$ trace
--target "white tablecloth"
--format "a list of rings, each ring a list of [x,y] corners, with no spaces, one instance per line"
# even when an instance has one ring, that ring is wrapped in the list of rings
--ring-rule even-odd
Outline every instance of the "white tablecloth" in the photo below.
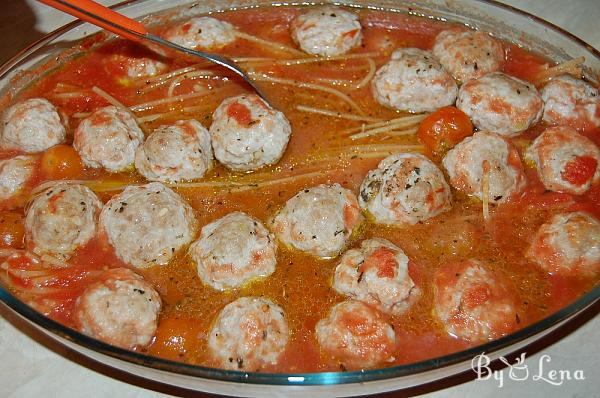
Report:
[[[98,397],[162,397],[166,393],[180,395],[190,395],[185,391],[150,383],[101,366],[68,351],[35,332],[3,306],[0,306],[0,397],[60,397],[65,398],[89,396]],[[600,306],[596,305],[594,309],[564,330],[532,348],[525,363],[528,367],[529,377],[524,381],[510,380],[507,369],[503,373],[504,377],[503,386],[499,387],[499,380],[473,380],[473,375],[468,375],[415,390],[411,394],[426,394],[431,398],[508,396],[517,397],[600,397],[600,376],[598,355],[600,351],[600,317],[594,317]],[[0,61],[5,60],[30,41],[72,19],[31,0],[9,0],[3,2],[0,17]],[[504,2],[532,13],[565,28],[594,46],[600,48],[600,0],[503,0]],[[550,378],[549,373],[552,369],[569,371],[573,378],[575,370],[581,370],[586,380],[566,380],[560,387],[543,380]],[[103,4],[114,4],[118,1],[104,0]],[[543,355],[549,355],[551,362],[539,362],[548,358]],[[535,379],[534,375],[543,377]]]

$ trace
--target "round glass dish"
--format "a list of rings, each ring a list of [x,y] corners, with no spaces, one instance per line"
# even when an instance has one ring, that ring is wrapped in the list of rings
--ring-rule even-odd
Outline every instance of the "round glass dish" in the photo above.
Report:
[[[114,347],[83,335],[38,313],[0,286],[0,298],[6,305],[46,334],[74,350],[105,364],[148,379],[190,389],[243,396],[265,394],[265,385],[270,385],[268,392],[277,392],[283,395],[357,395],[380,392],[409,387],[437,380],[470,369],[471,358],[484,351],[493,359],[515,352],[561,326],[600,298],[600,286],[554,314],[513,334],[477,347],[438,358],[406,365],[368,371],[297,374],[275,374],[232,371],[189,365],[140,354]],[[450,20],[494,32],[496,36],[521,45],[558,61],[584,56],[589,70],[600,71],[600,53],[574,36],[533,16],[494,2],[475,0],[460,0],[449,2],[442,0],[415,1],[410,3],[391,0],[367,1],[355,0],[345,3],[359,7],[379,8]],[[78,52],[73,49],[76,41],[99,29],[87,24],[73,23],[54,32],[23,51],[0,68],[0,85],[3,101],[7,101],[31,80],[32,76],[28,70],[53,58],[58,64]],[[273,4],[268,1],[248,0],[206,1],[201,4],[187,5],[187,1],[133,0],[118,5],[119,11],[131,17],[138,18],[177,6],[182,6],[173,15],[183,12],[192,14],[238,7],[250,7]],[[336,384],[335,391],[330,388],[331,384]],[[146,19],[151,24],[153,17]]]

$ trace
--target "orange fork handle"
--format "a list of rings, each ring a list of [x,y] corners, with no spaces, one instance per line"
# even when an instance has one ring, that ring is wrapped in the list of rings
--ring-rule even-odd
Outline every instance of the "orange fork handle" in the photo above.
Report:
[[[132,32],[142,35],[148,34],[146,28],[139,22],[129,18],[91,0],[37,0],[42,3],[100,27],[133,41],[140,42],[141,38]]]

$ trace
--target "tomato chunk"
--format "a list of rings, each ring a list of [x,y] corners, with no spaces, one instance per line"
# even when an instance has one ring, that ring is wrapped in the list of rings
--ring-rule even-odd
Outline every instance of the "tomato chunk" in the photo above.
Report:
[[[45,152],[41,161],[41,170],[44,177],[54,180],[65,179],[77,179],[83,172],[84,166],[79,155],[73,147],[68,145],[56,145]]]
[[[235,102],[228,106],[227,111],[228,116],[235,119],[240,125],[245,126],[250,125],[252,121],[252,117],[249,109],[245,105]]]
[[[582,185],[586,183],[591,179],[592,179],[596,171],[598,163],[596,159],[589,156],[578,156],[568,162],[562,174],[563,179],[568,182],[575,185]]]
[[[397,265],[395,257],[396,252],[386,247],[380,247],[369,256],[360,267],[360,272],[364,272],[370,268],[373,267],[377,269],[377,276],[381,278],[394,278]]]
[[[439,109],[428,116],[421,122],[417,134],[419,139],[433,154],[442,155],[453,147],[465,138],[473,134],[473,126],[468,116],[456,107],[448,106]]]

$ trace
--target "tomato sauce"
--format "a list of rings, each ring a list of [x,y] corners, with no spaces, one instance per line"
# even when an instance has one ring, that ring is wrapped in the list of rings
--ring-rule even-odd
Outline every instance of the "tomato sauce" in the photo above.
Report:
[[[449,336],[433,312],[431,281],[436,270],[446,262],[477,258],[487,263],[509,283],[523,315],[519,327],[535,322],[564,306],[591,289],[598,280],[550,276],[524,257],[529,241],[541,224],[557,212],[583,208],[600,217],[600,188],[597,183],[587,194],[580,197],[545,191],[533,167],[526,165],[528,185],[525,194],[508,204],[491,208],[491,223],[485,228],[480,203],[455,191],[452,210],[420,224],[404,228],[389,227],[366,222],[353,237],[348,247],[355,247],[364,239],[380,236],[402,248],[410,259],[410,273],[423,293],[404,315],[389,317],[398,337],[394,365],[410,363],[447,354],[469,347],[469,343]],[[242,296],[265,296],[284,308],[291,333],[290,341],[278,364],[262,370],[278,372],[312,372],[340,370],[338,362],[321,351],[314,335],[315,324],[326,316],[333,305],[346,299],[330,287],[337,260],[322,260],[280,245],[275,272],[267,278],[256,280],[238,289],[220,292],[202,284],[191,260],[183,250],[167,265],[138,271],[160,294],[164,304],[154,342],[145,350],[148,354],[193,364],[212,365],[207,346],[207,334],[212,321],[226,304]],[[310,173],[306,176],[244,190],[198,187],[174,187],[193,208],[201,226],[234,211],[244,211],[266,223],[298,191],[323,183],[339,183],[356,193],[366,173],[380,161],[361,152],[366,145],[420,145],[415,136],[398,136],[382,141],[379,135],[353,142],[343,131],[361,126],[359,122],[297,111],[298,104],[353,114],[354,109],[335,95],[294,86],[263,82],[262,88],[274,106],[285,114],[294,129],[286,154],[278,164],[250,174],[235,174],[218,165],[204,178],[208,181],[249,181],[254,183]],[[152,56],[144,47],[119,39],[95,42],[92,38],[90,48],[22,91],[20,99],[42,96],[54,103],[68,119],[69,142],[79,121],[95,109],[109,104],[91,90],[95,85],[129,107],[167,98],[170,88],[173,96],[205,91],[208,95],[140,108],[135,112],[146,135],[158,126],[193,117],[208,127],[214,110],[224,98],[251,91],[245,83],[226,70],[203,63],[196,68],[212,72],[201,78],[184,78],[171,88],[172,80],[159,86],[154,78],[127,78],[116,54],[127,57]],[[456,24],[391,12],[359,10],[364,36],[363,45],[352,53],[369,53],[378,68],[386,62],[392,50],[402,46],[430,49],[438,32]],[[51,317],[73,327],[70,314],[75,299],[102,269],[125,266],[102,235],[78,251],[65,275],[67,289],[42,299],[14,288],[16,293]],[[294,65],[264,63],[248,64],[254,70],[272,77],[325,84],[326,79],[357,83],[370,69],[364,58]],[[234,24],[239,30],[262,39],[293,46],[288,29],[290,21],[302,11],[292,6],[218,13],[213,16]],[[145,183],[135,171],[113,174],[104,171],[75,168],[73,179],[96,179],[97,183],[91,186],[104,202],[127,184]],[[530,81],[550,60],[504,42],[507,58],[502,71]],[[402,115],[379,105],[370,93],[370,85],[350,91],[342,84],[338,87],[372,118],[391,119]],[[295,59],[249,40],[239,39],[219,52],[231,57]],[[521,153],[542,130],[538,125],[514,141]],[[170,72],[196,64],[196,60],[164,58]],[[240,123],[249,118],[246,107],[227,109]],[[586,173],[587,163],[574,168],[573,179]],[[43,183],[49,173],[41,173],[32,184]],[[16,207],[22,211],[24,202],[19,205],[2,203],[2,208]],[[164,34],[165,26],[157,26],[152,33]],[[387,275],[390,271],[384,267],[377,272]],[[1,153],[1,159],[15,154]],[[60,288],[61,281],[49,287]]]

